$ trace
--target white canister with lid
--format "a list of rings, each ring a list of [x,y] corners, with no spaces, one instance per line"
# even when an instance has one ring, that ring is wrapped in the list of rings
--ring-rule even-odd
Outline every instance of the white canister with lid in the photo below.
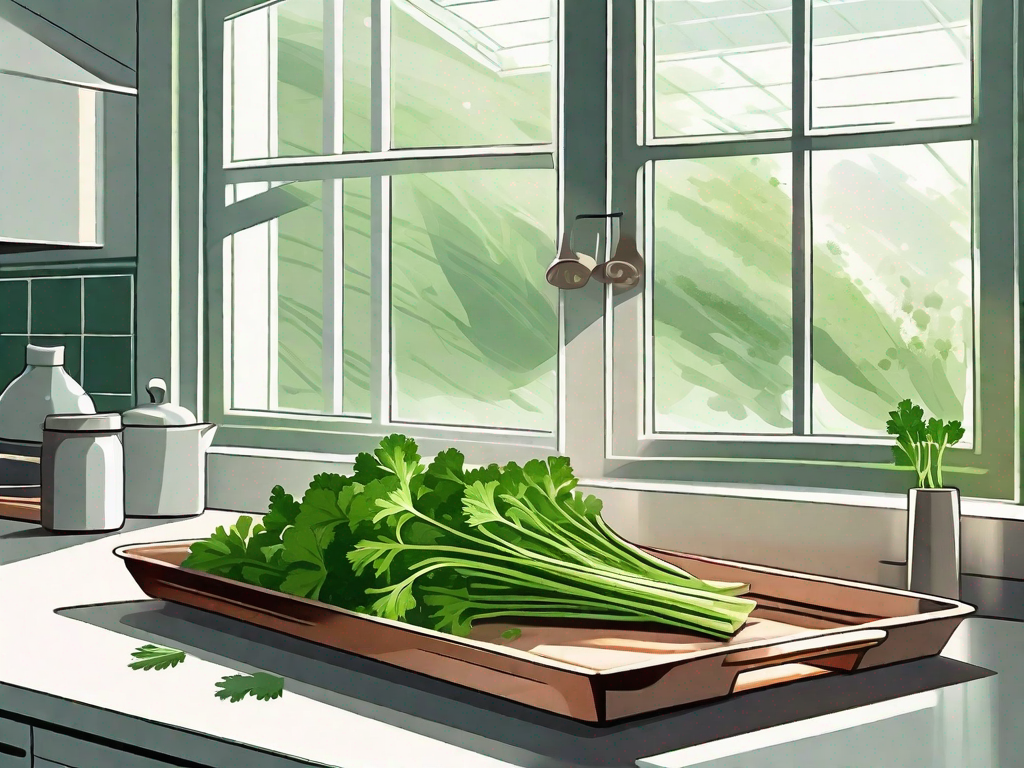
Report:
[[[151,401],[123,413],[125,465],[125,512],[128,517],[186,517],[201,514],[205,508],[206,453],[212,443],[216,426],[210,423],[198,423],[194,415],[184,407],[164,402],[167,386],[161,378],[150,379],[147,390]]]
[[[124,522],[124,467],[122,446],[119,437],[122,417],[115,413],[85,415],[67,414],[45,416],[40,466],[41,476],[41,499],[40,522],[48,530],[61,533],[103,532],[120,529]]]

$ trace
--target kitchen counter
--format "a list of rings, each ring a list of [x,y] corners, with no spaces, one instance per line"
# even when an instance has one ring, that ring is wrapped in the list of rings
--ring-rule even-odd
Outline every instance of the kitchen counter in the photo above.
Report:
[[[808,768],[826,766],[844,768],[1007,768],[1024,764],[1024,734],[1020,727],[1021,702],[1024,697],[1024,659],[1020,653],[1024,637],[1024,623],[989,619],[967,619],[950,640],[942,655],[984,667],[998,674],[955,685],[759,731],[750,734],[642,759],[636,764],[641,768],[682,768],[689,765],[704,768]]]
[[[88,534],[54,534],[45,530],[37,523],[0,518],[0,565],[5,565],[74,546],[80,544],[105,538],[111,535],[106,533]],[[119,533],[146,529],[168,523],[164,520],[148,519],[129,519]]]
[[[0,566],[0,716],[32,724],[52,763],[82,768],[111,765],[268,766],[328,765],[349,768],[453,768],[606,766],[660,768],[699,764],[717,768],[773,766],[925,766],[995,768],[1024,746],[1024,734],[1013,730],[1013,713],[1024,691],[1024,664],[1013,655],[1024,639],[1024,624],[981,619],[967,619],[942,656],[846,676],[829,676],[599,729],[199,611],[147,599],[112,550],[122,544],[201,537],[238,515],[211,511],[202,517],[124,531]],[[278,700],[231,703],[214,698],[215,683],[228,674],[265,670],[285,677],[285,695]],[[133,649],[148,641],[186,650],[187,661],[164,671],[133,671],[128,667]],[[67,537],[8,536],[0,527],[0,562],[9,562],[25,542],[47,541],[47,546],[63,546]],[[75,763],[72,736],[129,757]]]

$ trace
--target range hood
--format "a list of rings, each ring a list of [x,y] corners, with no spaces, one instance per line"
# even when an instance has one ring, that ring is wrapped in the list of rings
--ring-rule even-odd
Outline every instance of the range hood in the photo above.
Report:
[[[94,248],[102,246],[103,110],[105,93],[135,94],[134,72],[84,44],[78,39],[11,0],[0,0],[0,253],[57,248]]]

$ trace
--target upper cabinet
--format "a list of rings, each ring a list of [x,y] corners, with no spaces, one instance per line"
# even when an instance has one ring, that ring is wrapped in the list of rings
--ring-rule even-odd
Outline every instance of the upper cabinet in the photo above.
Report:
[[[0,0],[0,251],[64,248],[101,248],[104,242],[104,132],[105,99],[134,93],[134,73],[129,68],[99,60],[96,65],[82,66],[82,44],[78,39],[13,3]],[[96,57],[94,48],[85,58]]]

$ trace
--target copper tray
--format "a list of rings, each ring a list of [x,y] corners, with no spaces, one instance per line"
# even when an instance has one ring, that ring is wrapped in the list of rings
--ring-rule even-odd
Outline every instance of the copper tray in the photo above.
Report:
[[[653,549],[646,550],[704,579],[749,583],[758,606],[738,634],[725,643],[697,635],[608,625],[564,626],[493,623],[476,627],[470,638],[461,638],[395,621],[358,614],[313,601],[180,567],[192,541],[123,546],[115,550],[145,593],[151,597],[195,607],[586,722],[603,723],[815,676],[851,672],[939,654],[958,625],[974,608],[961,602],[886,588]],[[513,641],[502,640],[501,633],[515,625],[523,633]]]

